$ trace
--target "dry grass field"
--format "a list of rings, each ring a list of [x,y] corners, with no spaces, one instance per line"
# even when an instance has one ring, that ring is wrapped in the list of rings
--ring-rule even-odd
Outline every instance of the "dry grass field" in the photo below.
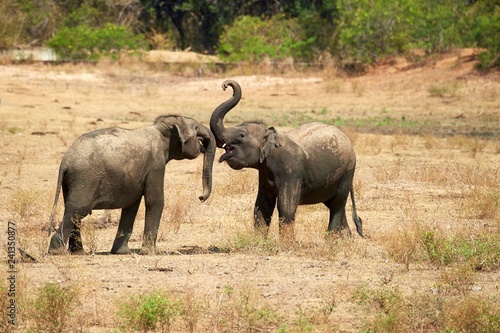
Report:
[[[451,54],[418,67],[399,60],[370,69],[365,75],[351,77],[330,69],[311,71],[269,69],[265,67],[231,69],[224,73],[207,65],[164,66],[129,60],[116,63],[43,65],[37,64],[0,65],[0,182],[1,304],[0,332],[15,330],[8,322],[9,301],[15,299],[17,310],[15,331],[24,332],[367,332],[499,332],[500,326],[500,73],[478,74],[468,53]],[[283,132],[308,121],[323,121],[341,127],[353,141],[358,159],[354,183],[358,212],[364,223],[365,238],[324,237],[329,213],[323,205],[299,206],[296,221],[296,245],[292,248],[280,248],[275,216],[268,240],[253,236],[253,205],[256,195],[257,175],[254,170],[236,171],[216,162],[213,175],[214,190],[208,201],[200,204],[202,159],[169,162],[165,180],[166,201],[158,243],[162,254],[154,256],[119,256],[109,255],[120,213],[113,210],[109,221],[97,210],[83,221],[82,232],[86,255],[47,256],[48,239],[46,231],[55,190],[60,160],[73,141],[83,133],[105,127],[133,128],[149,125],[159,114],[180,114],[194,118],[207,125],[212,111],[232,94],[220,88],[226,78],[238,80],[244,92],[240,104],[226,116],[226,127],[248,120],[261,120]],[[17,244],[36,260],[17,255],[15,297],[4,297],[9,291],[8,240],[8,221],[15,222]],[[140,208],[130,246],[138,250],[141,244],[144,210]],[[58,201],[57,222],[62,219],[63,201]],[[347,208],[350,226],[353,231],[350,204]]]

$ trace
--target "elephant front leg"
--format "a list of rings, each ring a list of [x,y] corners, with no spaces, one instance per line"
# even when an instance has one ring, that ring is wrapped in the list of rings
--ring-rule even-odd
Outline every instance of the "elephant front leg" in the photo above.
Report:
[[[111,251],[112,254],[130,254],[131,251],[128,245],[129,240],[133,230],[133,226],[135,219],[142,197],[140,197],[135,203],[128,207],[122,209],[121,214],[119,225],[113,245]]]
[[[289,248],[293,247],[295,240],[294,226],[295,216],[299,201],[300,197],[300,184],[291,184],[286,186],[279,194],[278,199],[279,224],[279,228],[280,242],[285,248]]]
[[[156,243],[159,225],[164,206],[163,196],[160,198],[156,198],[158,199],[151,203],[146,202],[146,212],[143,243],[141,250],[141,254],[146,255],[150,254],[155,255],[156,253]]]
[[[255,203],[254,212],[254,228],[257,235],[265,238],[267,237],[274,209],[276,205],[276,196],[269,195],[265,189],[260,189]]]

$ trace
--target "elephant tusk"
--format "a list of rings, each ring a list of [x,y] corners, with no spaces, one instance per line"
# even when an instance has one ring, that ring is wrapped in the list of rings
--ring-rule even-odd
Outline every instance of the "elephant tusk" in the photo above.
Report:
[[[224,148],[225,150],[226,144],[225,142],[221,147],[222,148]]]

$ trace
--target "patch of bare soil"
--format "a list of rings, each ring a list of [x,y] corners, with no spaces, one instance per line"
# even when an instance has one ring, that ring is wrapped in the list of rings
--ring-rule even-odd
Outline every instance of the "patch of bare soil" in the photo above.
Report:
[[[474,71],[472,61],[467,57],[450,55],[425,66],[415,67],[403,62],[397,62],[371,69],[363,76],[349,77],[332,70],[310,73],[289,72],[285,74],[224,74],[182,69],[176,73],[143,63],[80,65],[53,65],[33,64],[0,66],[0,226],[2,263],[6,257],[7,221],[15,221],[18,230],[17,241],[37,262],[17,263],[19,304],[30,299],[40,287],[50,282],[78,288],[80,297],[69,327],[86,332],[112,332],[119,326],[118,304],[130,296],[165,288],[179,295],[194,294],[207,307],[195,332],[221,332],[222,304],[229,290],[251,290],[257,297],[256,304],[266,304],[289,321],[290,332],[306,328],[300,319],[308,318],[317,331],[360,332],[368,320],[366,310],[353,296],[362,288],[392,287],[406,296],[417,295],[432,296],[439,292],[441,271],[426,264],[411,263],[409,269],[389,256],[383,241],[390,237],[403,239],[405,228],[415,223],[441,230],[466,230],[499,232],[498,209],[489,215],[479,214],[467,191],[480,178],[497,184],[500,164],[500,80],[498,72],[482,75]],[[284,249],[271,240],[269,248],[257,245],[240,250],[234,250],[253,234],[252,214],[257,188],[257,174],[252,170],[236,171],[216,162],[213,175],[214,191],[207,202],[200,204],[197,198],[201,193],[201,158],[190,161],[172,161],[167,166],[165,186],[166,200],[158,244],[161,254],[154,256],[114,256],[109,253],[116,231],[120,211],[112,211],[110,222],[103,221],[98,210],[83,221],[84,245],[88,255],[47,256],[48,236],[42,229],[48,222],[62,155],[82,133],[113,126],[132,128],[149,125],[159,114],[178,114],[192,117],[207,125],[213,109],[231,96],[232,91],[222,91],[221,84],[227,78],[235,79],[242,85],[243,97],[239,105],[226,116],[226,127],[249,120],[262,120],[283,132],[307,121],[325,121],[342,127],[353,140],[358,159],[355,180],[358,213],[364,221],[365,238],[340,239],[331,243],[324,238],[329,212],[321,205],[299,207],[296,223],[297,246],[293,249]],[[499,271],[477,273],[467,293],[499,302]],[[142,206],[137,217],[130,247],[139,250],[145,211]],[[277,239],[277,216],[273,220],[270,239]],[[20,311],[21,331],[31,324]],[[63,203],[60,199],[56,220],[62,219]],[[173,331],[188,331],[179,324]],[[446,297],[457,296],[452,291]]]

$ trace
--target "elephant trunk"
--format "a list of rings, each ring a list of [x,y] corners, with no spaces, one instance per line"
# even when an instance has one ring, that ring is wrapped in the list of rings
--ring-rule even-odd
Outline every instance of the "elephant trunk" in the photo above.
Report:
[[[216,146],[214,137],[210,130],[204,126],[200,127],[198,135],[202,138],[202,143],[203,147],[202,151],[204,155],[203,161],[202,180],[203,191],[203,195],[199,196],[200,201],[202,202],[206,201],[209,197],[211,193],[212,187],[212,169],[215,156]]]
[[[240,85],[236,81],[232,80],[225,80],[221,87],[225,90],[230,85],[233,89],[233,96],[229,99],[221,104],[216,108],[212,114],[210,121],[210,129],[214,134],[216,142],[217,147],[223,147],[224,143],[225,143],[224,134],[225,129],[223,123],[224,116],[233,108],[238,104],[241,98],[242,93]]]

